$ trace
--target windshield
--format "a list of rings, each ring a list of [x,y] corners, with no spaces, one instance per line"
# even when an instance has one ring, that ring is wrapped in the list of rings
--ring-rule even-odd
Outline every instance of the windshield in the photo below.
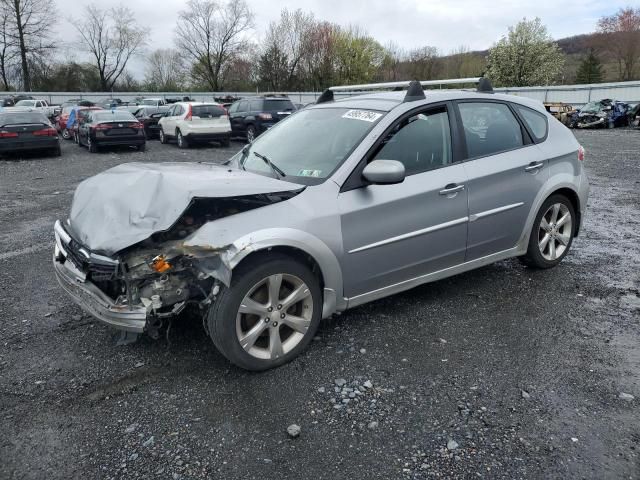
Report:
[[[601,110],[602,106],[600,102],[590,102],[585,105],[581,110],[582,113],[597,113]]]
[[[288,111],[295,110],[293,103],[288,99],[277,100],[271,99],[264,100],[263,111],[267,112]]]
[[[34,107],[35,105],[35,101],[33,100],[19,100],[15,105],[15,106],[22,107]]]
[[[285,174],[287,180],[309,185],[320,183],[330,175],[347,157],[385,113],[376,111],[339,108],[315,108],[301,111],[278,123],[237,154],[233,160],[238,161],[241,168],[265,175],[274,176],[274,170],[263,157],[267,158],[274,166]]]
[[[42,113],[36,112],[30,112],[28,113],[12,113],[0,114],[0,127],[5,126],[11,125],[32,124],[48,124],[46,117]]]

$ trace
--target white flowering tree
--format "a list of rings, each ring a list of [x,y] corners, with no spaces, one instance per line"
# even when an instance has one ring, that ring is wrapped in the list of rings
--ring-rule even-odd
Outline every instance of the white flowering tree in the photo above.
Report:
[[[489,51],[489,62],[487,74],[494,84],[498,86],[522,86],[545,85],[551,84],[562,70],[564,63],[564,54],[550,36],[539,18],[530,21],[525,18],[514,27],[510,27],[508,35],[501,38]]]

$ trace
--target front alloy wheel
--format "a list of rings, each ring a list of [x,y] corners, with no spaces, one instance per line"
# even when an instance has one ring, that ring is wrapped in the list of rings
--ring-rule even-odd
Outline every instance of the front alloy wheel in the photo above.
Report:
[[[321,319],[322,299],[319,279],[306,265],[282,254],[271,253],[267,256],[261,256],[254,262],[243,263],[233,271],[231,287],[222,289],[207,314],[207,323],[210,336],[220,352],[233,363],[248,370],[261,371],[281,365],[296,357],[312,339]]]
[[[313,304],[309,287],[299,278],[293,275],[285,274],[274,274],[261,280],[253,286],[241,302],[236,319],[236,332],[237,338],[244,350],[254,358],[276,360],[292,350],[298,345],[308,331],[313,314]]]

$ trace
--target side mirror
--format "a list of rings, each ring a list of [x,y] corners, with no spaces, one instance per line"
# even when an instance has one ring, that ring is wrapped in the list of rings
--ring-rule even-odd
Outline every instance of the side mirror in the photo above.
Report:
[[[393,184],[402,183],[405,178],[405,167],[401,162],[394,160],[374,160],[367,165],[363,170],[362,175],[366,180],[372,184]]]

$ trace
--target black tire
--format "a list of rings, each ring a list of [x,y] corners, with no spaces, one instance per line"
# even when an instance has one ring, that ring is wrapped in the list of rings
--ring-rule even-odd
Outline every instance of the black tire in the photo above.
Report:
[[[141,152],[145,152],[146,150],[146,144],[142,144],[138,146],[138,151]]]
[[[60,157],[62,154],[61,150],[61,146],[59,144],[57,147],[52,150],[52,155],[56,157]]]
[[[89,153],[96,153],[98,152],[98,148],[96,144],[92,141],[91,141],[90,137],[87,137],[87,144]]]
[[[527,253],[523,256],[519,258],[524,264],[532,268],[542,269],[546,269],[554,267],[560,263],[569,251],[574,238],[577,219],[573,205],[564,195],[554,194],[545,200],[535,218],[530,235]],[[568,242],[563,252],[554,260],[550,260],[544,257],[539,247],[542,218],[554,204],[559,204],[564,205],[569,213],[571,223]]]
[[[259,261],[249,262],[239,266],[233,273],[230,288],[223,288],[217,298],[208,311],[207,318],[209,333],[216,347],[230,362],[244,369],[254,371],[263,371],[280,366],[290,361],[302,352],[313,338],[321,320],[323,303],[319,279],[307,266],[284,255],[274,253],[266,257],[262,256]],[[293,275],[302,280],[310,290],[313,308],[310,324],[304,336],[295,347],[288,352],[276,359],[259,359],[248,353],[241,345],[236,332],[236,320],[241,302],[252,287],[263,279],[279,273]]]
[[[222,147],[229,147],[230,145],[230,138],[228,137],[224,139],[220,141],[220,143]]]
[[[67,140],[71,140],[71,134],[67,128],[66,128],[62,130],[61,135],[63,139]]]
[[[177,143],[179,148],[184,149],[188,149],[189,147],[189,143],[184,137],[179,129],[177,130],[176,131],[176,137]]]
[[[252,143],[256,136],[256,130],[254,126],[253,125],[249,125],[247,128],[246,137],[247,137],[247,141],[248,143]]]
[[[161,144],[167,144],[168,142],[168,140],[161,126],[159,133],[159,139]]]

